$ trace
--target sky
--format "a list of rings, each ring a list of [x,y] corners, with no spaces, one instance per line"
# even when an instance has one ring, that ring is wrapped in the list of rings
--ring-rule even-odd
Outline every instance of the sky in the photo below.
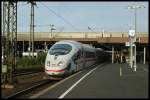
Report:
[[[148,7],[148,2],[144,2],[140,1],[136,2],[63,2],[56,2],[52,1],[54,2],[36,2],[37,6],[35,6],[35,32],[50,32],[50,25],[54,25],[55,30],[52,31],[57,32],[91,32],[91,31],[98,32],[102,32],[103,30],[106,32],[128,32],[129,30],[134,28],[134,18],[135,18],[133,9],[128,9],[128,6],[135,5],[144,5],[146,8],[137,9],[136,23],[136,31],[141,32],[148,32]],[[30,4],[27,4],[27,2],[18,2],[18,13],[17,18],[18,32],[29,32],[30,30],[29,26],[30,24]],[[91,30],[88,29],[89,26]]]

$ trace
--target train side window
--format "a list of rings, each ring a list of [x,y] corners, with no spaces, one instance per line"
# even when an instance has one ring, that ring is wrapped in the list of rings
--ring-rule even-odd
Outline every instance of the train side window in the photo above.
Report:
[[[90,56],[90,52],[86,51],[86,58],[89,58]]]
[[[87,51],[86,54],[87,59],[88,58],[95,57],[95,53],[93,52],[91,52]]]

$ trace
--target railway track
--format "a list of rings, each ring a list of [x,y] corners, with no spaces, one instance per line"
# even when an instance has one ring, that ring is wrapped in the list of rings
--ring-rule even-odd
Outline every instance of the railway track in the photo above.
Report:
[[[43,72],[44,72],[44,69],[42,68],[38,68],[40,69],[23,69],[19,70],[21,69],[16,69],[13,75],[15,76],[13,77],[19,76],[33,74]]]
[[[52,85],[56,83],[57,82],[59,81],[54,81],[47,79],[42,79],[42,80],[35,82],[34,83],[32,86],[28,86],[28,88],[23,89],[20,91],[14,93],[10,95],[4,97],[2,98],[7,98],[5,99],[10,98],[16,98],[21,97],[25,95],[27,94],[28,96],[28,93],[31,93],[32,95],[32,91],[36,90],[34,91],[38,90],[39,92],[38,88],[41,88],[43,86],[44,88],[44,86],[49,84]],[[91,68],[95,66],[98,65],[96,64],[93,66],[91,66]],[[104,67],[104,65],[100,66],[103,67]],[[25,93],[26,93],[26,94],[25,94]]]
[[[6,99],[10,98],[14,98],[25,93],[26,93],[39,87],[49,83],[52,81],[50,80],[46,79],[48,80],[45,79],[43,80],[42,80],[35,82],[35,84],[27,88],[12,94],[4,97]]]
[[[41,71],[30,71],[32,72],[27,72],[15,73],[14,76],[20,76],[24,75],[35,74],[43,72]]]

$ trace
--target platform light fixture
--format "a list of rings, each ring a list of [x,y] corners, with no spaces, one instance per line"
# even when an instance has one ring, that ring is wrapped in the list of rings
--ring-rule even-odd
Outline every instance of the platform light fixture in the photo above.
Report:
[[[132,5],[127,7],[129,8],[127,9],[133,9],[134,10],[135,24],[135,37],[134,35],[135,41],[133,42],[136,42],[136,21],[137,13],[137,9],[143,8],[147,8],[143,5]],[[136,46],[135,44],[135,48],[134,51],[135,49],[134,54],[135,52],[134,57],[134,70],[135,72],[137,67],[136,64]],[[131,47],[131,49],[132,49],[132,48]],[[132,65],[131,64],[131,66],[132,66]]]

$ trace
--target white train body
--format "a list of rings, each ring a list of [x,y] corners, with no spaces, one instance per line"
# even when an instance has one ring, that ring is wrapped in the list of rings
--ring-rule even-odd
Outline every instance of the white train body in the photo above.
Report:
[[[96,57],[96,49],[91,46],[77,42],[69,40],[64,40],[62,41],[56,42],[49,50],[46,57],[45,64],[45,71],[47,75],[51,78],[55,77],[56,78],[62,78],[62,76],[64,76],[80,70],[86,67],[88,67],[92,65],[97,62]]]

